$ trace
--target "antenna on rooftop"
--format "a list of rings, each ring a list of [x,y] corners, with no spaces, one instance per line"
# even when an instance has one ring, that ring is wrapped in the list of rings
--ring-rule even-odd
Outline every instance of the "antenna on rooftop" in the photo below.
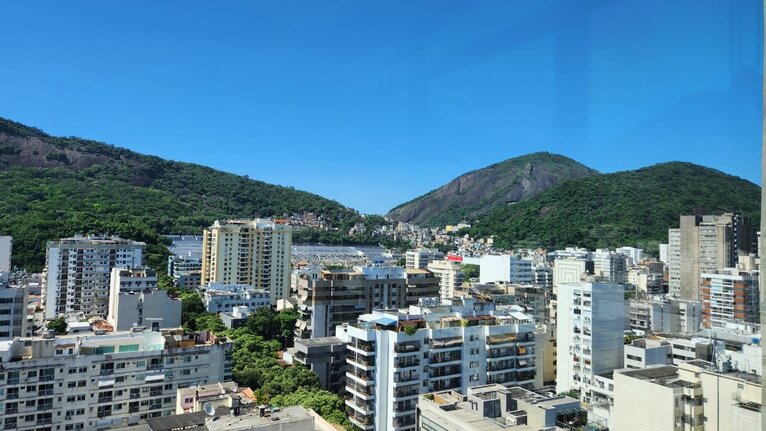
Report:
[[[206,402],[205,404],[204,402],[203,408],[206,414],[211,417],[215,415],[215,409],[211,403],[210,402]]]

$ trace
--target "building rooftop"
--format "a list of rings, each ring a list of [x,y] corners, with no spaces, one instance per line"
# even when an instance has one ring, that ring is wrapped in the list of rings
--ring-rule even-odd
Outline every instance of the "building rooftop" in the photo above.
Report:
[[[295,342],[297,344],[301,344],[308,347],[328,346],[329,345],[345,344],[344,341],[337,337],[320,337],[322,338],[304,339],[296,339]]]

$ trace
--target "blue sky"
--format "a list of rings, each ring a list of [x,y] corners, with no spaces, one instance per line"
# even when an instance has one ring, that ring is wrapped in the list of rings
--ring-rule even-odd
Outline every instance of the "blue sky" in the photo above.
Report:
[[[398,1],[96,2],[3,2],[0,6],[0,116],[41,128],[52,134],[87,137],[166,158],[197,163],[320,194],[365,212],[379,213],[439,186],[466,171],[530,152],[544,150],[566,155],[603,172],[632,169],[664,161],[681,160],[710,166],[760,184],[760,159],[762,104],[762,4],[755,0],[543,1]]]

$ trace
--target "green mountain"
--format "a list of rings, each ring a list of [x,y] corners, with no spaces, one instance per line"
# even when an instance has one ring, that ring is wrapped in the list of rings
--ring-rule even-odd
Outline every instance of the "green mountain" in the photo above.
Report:
[[[562,181],[594,175],[599,173],[565,156],[541,152],[514,158],[477,170],[463,174],[441,187],[391,210],[387,216],[393,219],[428,226],[455,224],[463,220],[471,221],[495,208],[525,200],[550,188]]]
[[[471,234],[483,237],[495,235],[495,244],[500,247],[535,246],[561,247],[576,245],[590,248],[624,246],[638,246],[655,252],[659,243],[667,242],[667,228],[678,226],[680,214],[738,212],[751,217],[757,223],[760,216],[760,187],[746,180],[712,169],[688,163],[670,162],[630,171],[599,175],[567,181],[523,202],[498,208],[484,216],[471,227]]]
[[[0,117],[0,233],[14,236],[14,264],[33,270],[41,270],[45,257],[45,241],[78,233],[114,233],[124,237],[148,242],[149,264],[162,269],[167,251],[162,234],[198,232],[218,218],[268,216],[307,212],[314,212],[339,228],[346,229],[361,218],[357,212],[331,200],[310,193],[274,185],[194,164],[166,160],[94,141],[71,137],[54,137],[36,129]]]

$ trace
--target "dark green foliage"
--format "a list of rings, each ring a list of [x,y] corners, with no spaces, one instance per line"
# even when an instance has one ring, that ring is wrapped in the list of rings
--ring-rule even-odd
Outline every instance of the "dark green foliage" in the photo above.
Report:
[[[52,330],[58,335],[62,335],[67,333],[67,324],[63,316],[62,317],[58,317],[49,321],[46,325],[48,330]]]
[[[290,309],[284,310],[278,313],[269,308],[258,308],[248,319],[246,323],[247,328],[253,333],[260,335],[266,339],[271,340],[277,340],[283,348],[292,345],[293,333],[298,316],[297,311]]]
[[[495,236],[495,245],[502,248],[521,247],[552,247],[579,246],[588,248],[626,246],[637,246],[656,253],[659,244],[667,241],[667,228],[678,226],[680,214],[738,212],[757,220],[760,216],[760,187],[745,180],[711,169],[687,163],[673,162],[660,164],[637,170],[595,176],[567,181],[539,195],[514,205],[494,210],[472,226],[471,234],[478,237]]]
[[[358,213],[335,202],[313,194],[257,181],[194,164],[170,161],[93,141],[76,138],[52,137],[39,130],[0,118],[0,232],[14,236],[14,263],[33,271],[40,271],[44,263],[46,241],[79,233],[117,234],[126,238],[148,242],[148,264],[156,269],[164,269],[167,243],[160,234],[179,233],[197,233],[217,219],[278,216],[295,213],[314,212],[344,233],[357,222],[372,223],[373,218],[364,219]],[[52,148],[36,157],[26,146],[34,136]],[[76,153],[68,158],[63,150]],[[24,154],[21,162],[12,157]],[[27,138],[13,140],[7,137]]]
[[[271,399],[272,404],[279,406],[283,406],[300,405],[308,409],[312,409],[325,419],[333,423],[339,424],[343,426],[347,429],[352,429],[351,424],[343,413],[345,409],[343,399],[337,395],[327,391],[321,390],[311,390],[301,389],[297,391],[282,395],[277,395]]]
[[[480,267],[479,265],[471,264],[464,264],[460,266],[462,270],[466,279],[477,278],[479,277],[480,273]]]

